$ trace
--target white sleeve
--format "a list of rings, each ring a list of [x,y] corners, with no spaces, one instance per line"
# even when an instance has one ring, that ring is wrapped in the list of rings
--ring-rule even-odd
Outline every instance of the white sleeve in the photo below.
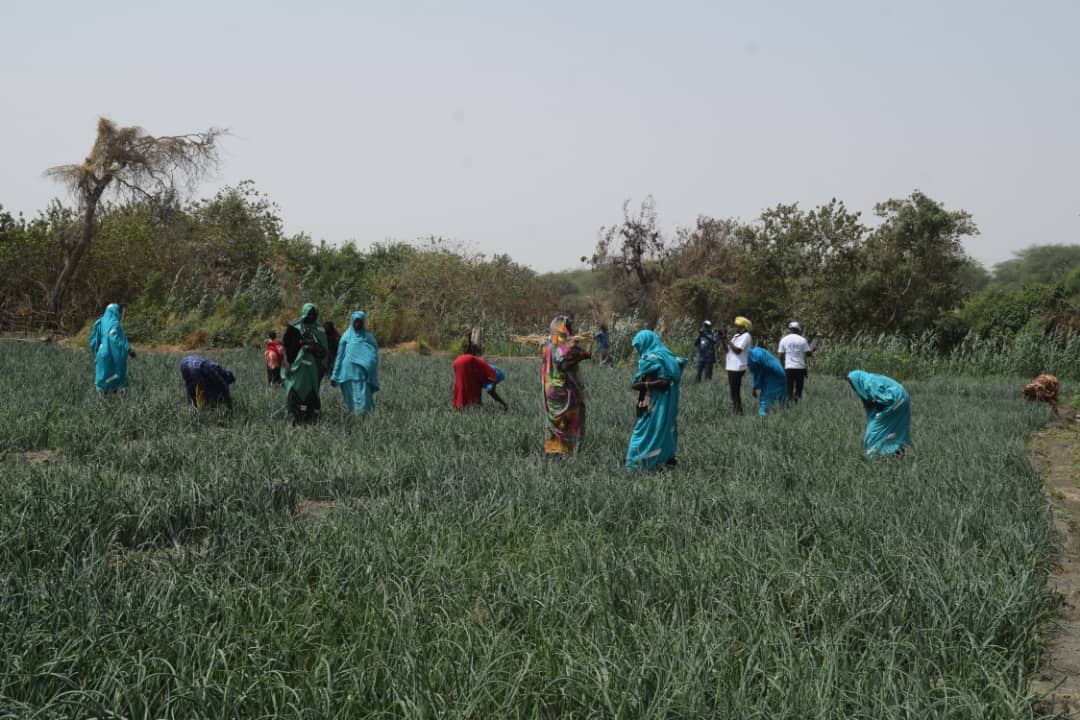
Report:
[[[741,352],[746,349],[749,343],[750,337],[748,333],[744,333],[738,337],[731,340],[731,344]]]

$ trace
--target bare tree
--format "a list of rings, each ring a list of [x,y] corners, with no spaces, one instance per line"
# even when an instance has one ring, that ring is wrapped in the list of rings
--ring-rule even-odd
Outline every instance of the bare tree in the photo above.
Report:
[[[156,137],[149,135],[140,127],[120,127],[107,118],[99,118],[96,140],[90,153],[82,164],[64,165],[48,169],[45,174],[67,185],[78,199],[79,205],[78,221],[70,233],[61,239],[64,262],[49,295],[49,307],[54,323],[59,324],[61,309],[72,279],[93,238],[97,211],[106,192],[129,198],[172,198],[179,189],[192,190],[197,182],[218,164],[217,141],[226,131],[213,128],[201,133]]]

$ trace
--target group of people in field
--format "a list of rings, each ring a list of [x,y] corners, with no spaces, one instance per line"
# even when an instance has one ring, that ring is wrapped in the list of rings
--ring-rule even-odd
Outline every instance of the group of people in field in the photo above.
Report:
[[[364,311],[352,312],[347,330],[340,337],[331,323],[320,324],[317,305],[306,303],[297,319],[287,325],[280,342],[272,332],[264,349],[268,383],[283,386],[287,416],[292,425],[317,422],[321,411],[320,387],[324,376],[340,391],[347,413],[361,415],[372,412],[380,388],[378,344],[367,326]],[[696,340],[696,382],[710,381],[718,349],[723,349],[733,412],[742,414],[742,380],[748,370],[760,417],[787,403],[801,400],[813,346],[805,340],[800,323],[792,322],[777,348],[778,357],[753,343],[751,320],[739,315],[730,335],[705,321]],[[644,329],[632,338],[638,364],[629,387],[637,393],[636,418],[627,450],[626,465],[628,469],[652,469],[676,465],[680,387],[687,358],[676,356],[653,330]],[[606,326],[593,335],[596,358],[575,334],[571,315],[559,314],[552,320],[544,343],[540,376],[545,424],[544,455],[554,458],[575,453],[585,433],[586,401],[579,366],[592,358],[601,368],[612,364]],[[901,384],[885,376],[854,370],[846,378],[868,414],[863,448],[868,455],[901,455],[910,444],[911,399]],[[128,386],[127,362],[134,354],[122,329],[120,307],[112,303],[94,324],[89,345],[95,355],[96,387],[99,394],[113,393]],[[452,406],[458,410],[480,405],[485,392],[506,411],[509,405],[496,392],[506,373],[484,358],[480,342],[471,337],[453,364]],[[230,386],[237,380],[231,371],[208,359],[192,354],[181,360],[180,369],[191,408],[198,410],[230,402]]]

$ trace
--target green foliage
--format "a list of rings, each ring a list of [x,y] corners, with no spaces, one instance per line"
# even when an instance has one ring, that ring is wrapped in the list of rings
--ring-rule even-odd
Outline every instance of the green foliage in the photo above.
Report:
[[[996,264],[993,269],[993,282],[1003,289],[1018,290],[1028,285],[1036,284],[1051,285],[1057,283],[1070,273],[1080,269],[1080,245],[1033,245],[1015,252],[1012,259]]]
[[[915,449],[901,462],[869,462],[861,457],[864,411],[844,382],[813,372],[802,404],[764,419],[727,413],[724,382],[683,387],[678,469],[662,475],[628,474],[621,468],[634,412],[628,369],[586,369],[588,436],[580,454],[554,466],[542,460],[536,359],[504,361],[509,412],[451,410],[448,359],[384,354],[376,414],[358,423],[343,416],[336,392],[324,388],[324,421],[319,427],[286,430],[281,390],[264,385],[261,354],[254,350],[213,355],[238,375],[233,412],[192,415],[185,407],[177,354],[141,354],[132,361],[130,392],[103,400],[94,397],[89,355],[24,344],[0,354],[0,390],[11,410],[0,415],[0,582],[1,711],[13,717],[469,717],[1010,718],[1035,716],[1024,679],[1034,671],[1052,599],[1045,589],[1055,540],[1039,479],[1025,456],[1024,435],[1048,420],[1049,408],[1021,401],[1018,380],[939,379],[907,383],[913,401]],[[20,453],[61,450],[42,465]],[[25,392],[46,367],[51,382]]]

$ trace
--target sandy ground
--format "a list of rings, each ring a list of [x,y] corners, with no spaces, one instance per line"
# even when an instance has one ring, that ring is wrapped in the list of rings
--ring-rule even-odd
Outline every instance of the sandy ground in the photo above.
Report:
[[[1080,418],[1068,403],[1062,403],[1059,417],[1044,430],[1031,436],[1028,446],[1032,461],[1044,480],[1044,491],[1054,510],[1054,522],[1060,538],[1061,550],[1056,566],[1048,581],[1048,589],[1058,599],[1059,605],[1048,629],[1047,642],[1039,671],[1031,682],[1032,693],[1039,698],[1037,709],[1042,712],[1057,713],[1059,717],[1080,718]]]

